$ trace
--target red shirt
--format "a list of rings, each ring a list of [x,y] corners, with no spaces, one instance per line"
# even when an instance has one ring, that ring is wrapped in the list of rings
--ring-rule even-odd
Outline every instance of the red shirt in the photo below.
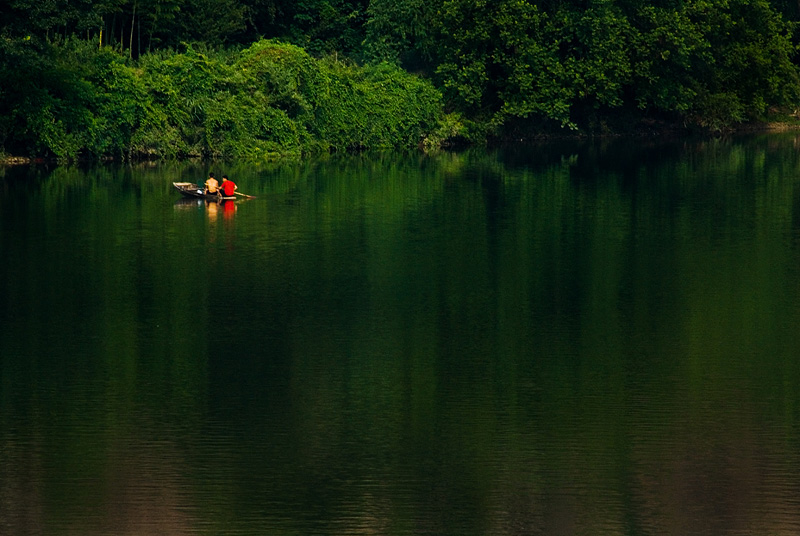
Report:
[[[225,197],[235,196],[234,192],[236,188],[236,186],[234,182],[230,180],[224,180],[221,186]]]

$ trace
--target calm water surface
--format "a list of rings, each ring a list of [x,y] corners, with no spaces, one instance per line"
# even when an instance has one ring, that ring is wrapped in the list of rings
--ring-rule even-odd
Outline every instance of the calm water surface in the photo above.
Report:
[[[395,154],[356,156],[272,167],[242,164],[0,168],[0,535],[208,534],[299,535],[779,535],[800,533],[800,143],[794,134],[742,139],[651,144],[629,141],[564,144],[427,156]],[[209,171],[227,172],[253,199],[222,206],[180,200],[172,180],[202,180]]]

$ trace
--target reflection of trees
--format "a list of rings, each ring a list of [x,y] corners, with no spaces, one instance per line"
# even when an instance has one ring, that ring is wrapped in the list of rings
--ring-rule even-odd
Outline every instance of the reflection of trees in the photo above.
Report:
[[[159,525],[177,533],[196,523],[224,527],[279,523],[288,533],[310,527],[357,526],[381,532],[468,533],[479,527],[492,534],[585,532],[598,527],[612,533],[687,532],[687,519],[718,533],[755,525],[780,533],[795,520],[791,507],[797,479],[798,322],[797,159],[790,137],[740,142],[715,141],[684,148],[582,144],[553,153],[534,147],[525,158],[501,151],[419,156],[384,155],[310,161],[290,167],[222,167],[257,199],[240,206],[233,226],[210,222],[203,209],[173,210],[172,178],[205,177],[206,168],[63,169],[25,185],[25,209],[2,198],[0,245],[16,259],[0,261],[0,312],[10,328],[1,335],[0,446],[40,482],[26,491],[28,511],[14,499],[24,480],[7,462],[0,477],[0,505],[21,519],[67,519],[72,507],[89,504],[110,508],[104,518],[136,525],[140,507],[159,507]],[[227,293],[214,292],[204,283],[224,273],[236,282]],[[15,445],[38,444],[32,455]]]
[[[758,464],[781,447],[768,441],[793,422],[780,416],[781,407],[795,400],[797,377],[790,354],[798,341],[785,327],[796,322],[796,285],[789,300],[780,288],[798,264],[785,242],[791,237],[796,188],[797,157],[756,141],[748,144],[710,142],[659,163],[659,147],[636,155],[616,147],[578,153],[532,172],[464,154],[461,159],[468,181],[457,172],[429,202],[390,212],[390,189],[364,203],[366,216],[354,218],[352,210],[363,198],[336,189],[314,197],[332,228],[329,260],[325,251],[314,251],[316,272],[303,275],[323,304],[313,310],[339,312],[320,319],[298,311],[293,340],[297,392],[305,436],[320,439],[309,451],[338,452],[325,446],[332,436],[348,457],[321,460],[309,480],[346,459],[371,460],[390,451],[395,463],[383,469],[391,481],[405,476],[403,460],[433,458],[417,475],[421,482],[471,482],[475,489],[419,490],[419,506],[487,513],[506,533],[527,523],[558,533],[584,526],[631,527],[643,531],[659,523],[686,524],[689,503],[711,530],[733,530],[769,511],[775,514],[767,523],[779,526],[791,520],[788,495],[768,505],[762,494],[747,492],[749,485],[774,485],[778,477],[758,475]],[[351,445],[346,436],[354,418],[365,426],[381,423],[373,439]],[[352,266],[336,265],[336,251],[356,240],[367,253]],[[359,234],[343,235],[340,230],[353,219],[366,224]],[[773,395],[777,377],[792,384],[780,401]],[[359,306],[340,308],[337,302],[357,299]],[[414,240],[417,228],[426,232],[426,241]],[[708,438],[707,423],[721,423]],[[610,150],[623,169],[607,159]]]
[[[84,534],[161,532],[188,533],[184,485],[179,478],[182,462],[169,438],[174,430],[162,422],[196,423],[205,383],[205,342],[191,335],[196,325],[204,321],[204,313],[184,305],[199,298],[197,290],[180,282],[185,275],[180,254],[165,258],[164,218],[172,214],[152,206],[153,187],[132,185],[126,171],[58,169],[48,177],[25,185],[25,195],[2,200],[17,205],[11,212],[3,210],[3,249],[14,254],[0,262],[3,285],[2,317],[8,330],[0,336],[3,394],[0,403],[0,443],[10,445],[3,452],[3,476],[22,471],[22,478],[0,478],[0,494],[8,499],[2,511],[35,509],[29,520],[8,527],[15,534],[31,523],[73,529]],[[22,480],[28,487],[18,494],[14,489]]]

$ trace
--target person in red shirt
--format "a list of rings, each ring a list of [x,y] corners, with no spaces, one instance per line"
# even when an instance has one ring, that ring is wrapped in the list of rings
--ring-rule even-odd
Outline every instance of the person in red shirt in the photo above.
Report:
[[[220,186],[222,190],[225,197],[233,197],[235,194],[235,190],[238,188],[234,182],[228,179],[227,175],[223,175],[222,179],[222,183]]]

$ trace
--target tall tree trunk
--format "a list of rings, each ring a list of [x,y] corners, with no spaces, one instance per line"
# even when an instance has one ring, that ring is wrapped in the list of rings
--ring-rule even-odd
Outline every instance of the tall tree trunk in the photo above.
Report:
[[[131,27],[129,43],[129,57],[132,58],[133,43],[133,39],[135,24],[135,17],[136,13],[137,3],[135,2],[133,6],[133,10],[132,17]]]
[[[158,19],[158,10],[155,10],[152,16],[152,20],[149,33],[148,39],[148,43],[147,52],[150,53],[151,49],[152,42],[152,38],[155,30],[156,23]]]

